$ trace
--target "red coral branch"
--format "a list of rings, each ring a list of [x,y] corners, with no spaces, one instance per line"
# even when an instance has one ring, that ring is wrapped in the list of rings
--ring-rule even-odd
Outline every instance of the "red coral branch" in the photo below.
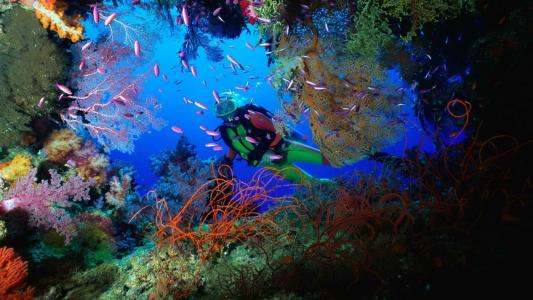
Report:
[[[159,199],[154,191],[149,192],[149,198],[155,199],[155,230],[154,237],[158,245],[169,244],[180,246],[181,243],[186,242],[191,243],[201,259],[206,259],[232,242],[241,241],[252,237],[277,235],[281,234],[275,220],[277,215],[287,210],[287,207],[291,205],[291,199],[286,197],[277,197],[273,196],[275,189],[283,186],[279,183],[283,178],[278,171],[270,169],[262,169],[255,173],[252,179],[247,183],[231,177],[220,177],[210,180],[197,189],[178,212],[174,214],[170,212],[165,199]],[[206,198],[209,202],[209,209],[208,213],[196,210],[192,204],[196,201],[205,201]],[[276,208],[264,214],[258,213],[258,208],[267,203],[276,203]],[[193,224],[193,220],[202,220],[197,224]],[[228,174],[220,169],[218,174]]]
[[[4,248],[0,248],[0,299],[33,299],[33,289],[29,288],[21,291],[17,290],[21,286],[28,274],[27,262],[21,260],[21,258],[17,256],[12,248],[2,247]]]

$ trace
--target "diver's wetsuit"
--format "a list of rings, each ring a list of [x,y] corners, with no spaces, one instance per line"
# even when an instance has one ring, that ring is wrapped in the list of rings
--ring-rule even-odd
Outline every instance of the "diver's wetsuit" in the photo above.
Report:
[[[237,109],[231,119],[226,121],[218,128],[225,143],[230,147],[230,151],[226,154],[226,158],[232,161],[238,153],[243,159],[247,160],[249,165],[256,166],[260,164],[266,167],[271,167],[281,171],[280,173],[286,180],[297,183],[304,183],[313,177],[293,164],[296,162],[306,162],[318,164],[329,164],[329,161],[322,155],[318,149],[306,145],[290,138],[283,138],[275,132],[275,129],[271,119],[271,113],[265,109],[251,104],[248,104]],[[282,159],[272,159],[263,156],[280,155]]]

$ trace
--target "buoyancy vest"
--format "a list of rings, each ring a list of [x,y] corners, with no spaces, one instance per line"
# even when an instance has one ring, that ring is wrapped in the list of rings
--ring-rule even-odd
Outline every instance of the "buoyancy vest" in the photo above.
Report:
[[[285,141],[281,140],[275,145],[270,146],[275,137],[276,133],[264,129],[260,129],[254,126],[249,117],[249,111],[259,112],[270,118],[272,117],[272,113],[265,109],[252,104],[248,104],[238,108],[235,112],[232,119],[225,122],[217,128],[220,133],[222,138],[226,144],[240,155],[243,159],[247,160],[248,164],[255,166],[259,164],[263,156],[268,150],[272,150],[277,154],[281,154],[281,148]],[[246,136],[253,138],[258,143],[254,144],[246,139]]]

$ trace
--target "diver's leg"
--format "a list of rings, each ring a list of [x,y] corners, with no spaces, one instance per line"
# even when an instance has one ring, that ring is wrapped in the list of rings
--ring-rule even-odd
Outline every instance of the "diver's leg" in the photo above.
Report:
[[[306,162],[310,163],[319,164],[330,165],[329,161],[324,157],[320,150],[304,144],[294,141],[288,141],[288,145],[285,147],[286,155],[286,159],[288,163],[299,162]]]
[[[310,183],[310,181],[314,179],[312,176],[300,168],[291,163],[277,164],[267,163],[262,165],[265,167],[272,168],[278,171],[280,175],[284,177],[284,179],[293,183],[300,184],[305,184]]]

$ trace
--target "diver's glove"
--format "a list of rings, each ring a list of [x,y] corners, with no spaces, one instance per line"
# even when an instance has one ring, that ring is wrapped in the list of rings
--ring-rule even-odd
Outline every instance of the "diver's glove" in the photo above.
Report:
[[[273,161],[272,156],[275,155],[275,152],[268,150],[263,155],[261,160],[261,164],[271,164]]]

